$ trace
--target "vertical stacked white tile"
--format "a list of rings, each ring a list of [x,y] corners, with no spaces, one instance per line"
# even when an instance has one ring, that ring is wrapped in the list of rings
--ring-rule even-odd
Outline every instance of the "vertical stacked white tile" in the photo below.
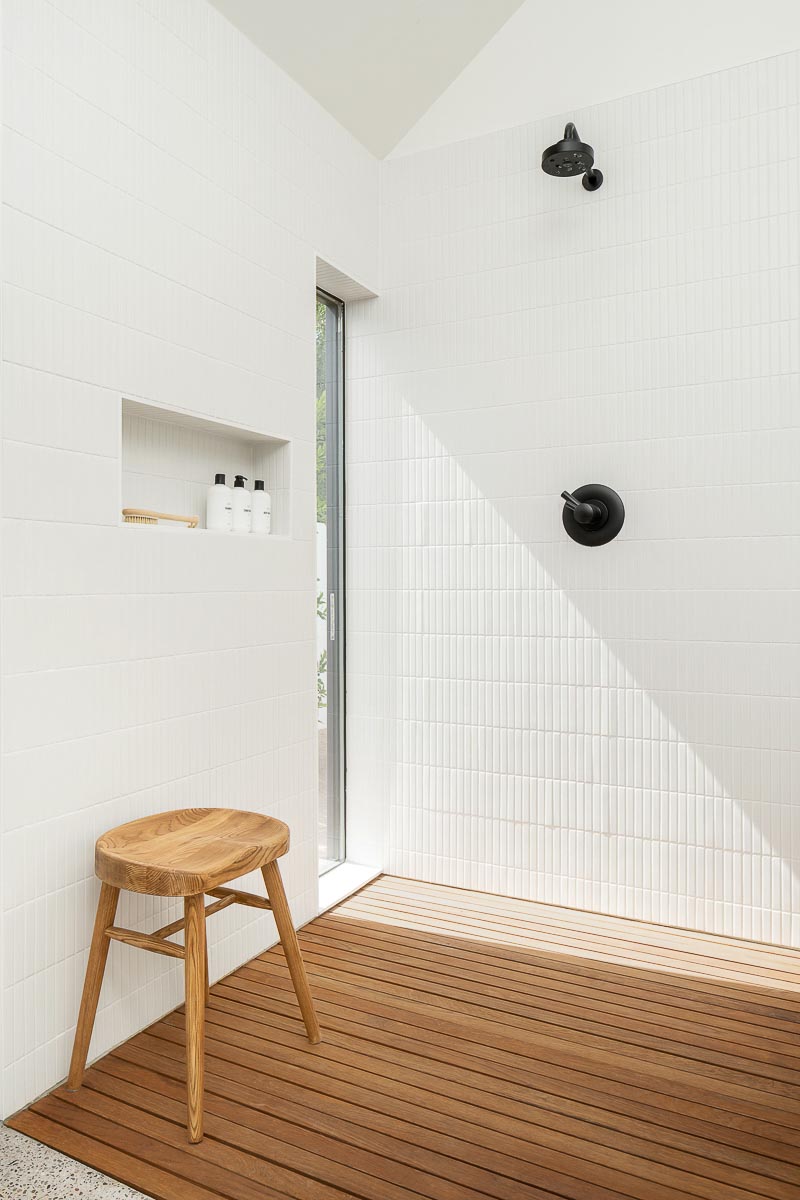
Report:
[[[317,252],[366,282],[375,280],[378,170],[373,159],[202,0],[55,0],[3,0],[3,204],[2,681],[4,704],[2,777],[3,1113],[12,1111],[64,1076],[96,895],[92,842],[101,829],[166,806],[224,804],[271,811],[291,823],[294,840],[285,875],[294,912],[301,922],[316,912],[314,618],[314,277]],[[121,397],[165,404],[291,440],[293,536],[272,541],[160,534],[119,528]],[[111,1046],[180,1000],[180,976],[169,964],[122,949],[113,952],[92,1052]],[[242,912],[222,914],[210,925],[212,972],[219,975],[258,951],[271,935],[269,923]],[[165,903],[140,899],[122,905],[125,922],[161,921]]]
[[[388,866],[400,874],[800,946],[799,651],[798,644],[798,389],[800,382],[800,128],[798,54],[788,55],[383,164],[381,299],[351,311],[349,326],[349,774],[352,802],[367,807],[386,796]],[[577,547],[562,532],[560,491],[588,482],[605,482],[622,492],[629,517],[619,540],[600,550]],[[568,118],[594,146],[607,182],[595,195],[540,172],[540,156]]]

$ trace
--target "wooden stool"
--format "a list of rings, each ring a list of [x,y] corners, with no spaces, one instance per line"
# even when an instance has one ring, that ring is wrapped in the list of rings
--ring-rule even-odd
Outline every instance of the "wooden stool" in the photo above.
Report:
[[[96,842],[95,871],[102,881],[67,1085],[70,1090],[79,1088],[82,1082],[109,946],[109,939],[184,960],[187,1094],[187,1129],[190,1143],[200,1142],[203,1132],[204,1046],[205,1006],[208,994],[208,970],[205,917],[234,903],[272,910],[310,1043],[320,1042],[320,1030],[277,861],[289,848],[289,828],[279,820],[244,811],[217,808],[175,810],[132,821],[105,834]],[[184,897],[184,917],[147,935],[113,925],[121,888],[150,895]],[[258,867],[262,871],[268,899],[222,886]],[[165,940],[184,928],[184,947]],[[204,894],[214,897],[214,902],[205,907]]]

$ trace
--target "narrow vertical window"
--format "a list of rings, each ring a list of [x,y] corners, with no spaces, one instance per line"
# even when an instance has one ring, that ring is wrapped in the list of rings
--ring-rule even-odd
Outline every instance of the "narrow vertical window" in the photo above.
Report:
[[[322,874],[345,859],[344,617],[344,506],[343,450],[344,410],[343,373],[344,345],[344,306],[340,301],[318,291],[316,325],[317,371],[316,381],[317,631],[317,690],[319,754],[319,869]]]

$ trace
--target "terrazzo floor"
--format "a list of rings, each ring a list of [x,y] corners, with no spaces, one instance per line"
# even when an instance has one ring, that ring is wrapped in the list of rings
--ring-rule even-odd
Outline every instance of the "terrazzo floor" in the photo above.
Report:
[[[72,1159],[0,1124],[0,1200],[144,1200],[143,1195]]]

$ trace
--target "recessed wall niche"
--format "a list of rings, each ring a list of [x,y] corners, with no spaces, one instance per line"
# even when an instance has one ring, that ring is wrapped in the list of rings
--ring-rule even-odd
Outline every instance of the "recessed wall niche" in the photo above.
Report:
[[[224,472],[230,486],[236,473],[245,475],[252,491],[254,479],[263,479],[272,503],[271,535],[287,537],[291,535],[290,479],[291,463],[290,442],[272,435],[137,401],[123,399],[121,418],[121,507],[136,507],[199,517],[199,529],[206,530],[206,492],[217,472]]]

